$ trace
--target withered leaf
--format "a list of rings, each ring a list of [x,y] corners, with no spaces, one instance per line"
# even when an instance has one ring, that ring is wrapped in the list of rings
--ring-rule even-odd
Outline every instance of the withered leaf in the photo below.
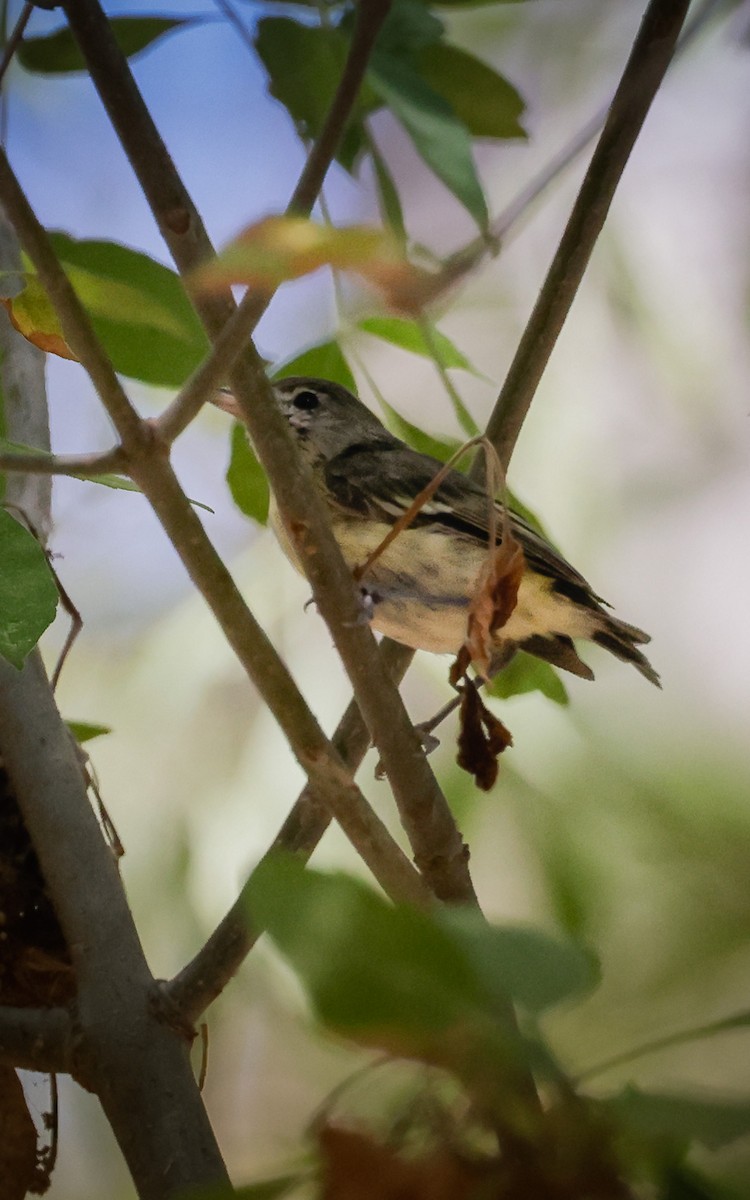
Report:
[[[452,1147],[438,1146],[417,1157],[408,1158],[398,1153],[395,1147],[377,1141],[369,1135],[358,1131],[327,1125],[320,1130],[319,1139],[323,1169],[321,1200],[471,1200],[488,1192],[481,1189],[493,1167],[464,1159]]]
[[[3,1066],[0,1069],[0,1200],[23,1200],[29,1191],[36,1190],[37,1138],[36,1128],[28,1110],[26,1099],[18,1076],[12,1068]]]
[[[512,533],[507,522],[501,543],[490,553],[477,578],[474,594],[469,606],[466,637],[451,671],[451,682],[455,683],[465,672],[470,662],[479,674],[486,680],[490,678],[490,665],[495,647],[495,635],[507,622],[517,603],[518,592],[525,566],[523,549]]]
[[[491,789],[497,779],[499,755],[512,744],[512,736],[507,728],[484,704],[475,685],[467,679],[461,691],[460,722],[457,762],[460,767],[472,774],[478,787],[486,791]]]

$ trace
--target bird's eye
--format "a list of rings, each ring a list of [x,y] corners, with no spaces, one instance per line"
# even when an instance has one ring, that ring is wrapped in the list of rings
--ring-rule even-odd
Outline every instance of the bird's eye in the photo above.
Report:
[[[296,408],[305,411],[311,411],[318,407],[320,402],[318,394],[311,390],[303,390],[294,395],[293,403]]]

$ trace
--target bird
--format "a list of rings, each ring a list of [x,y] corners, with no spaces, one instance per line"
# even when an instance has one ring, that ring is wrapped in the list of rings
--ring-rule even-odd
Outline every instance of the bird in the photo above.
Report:
[[[438,459],[415,450],[393,434],[351,391],[334,381],[292,375],[273,383],[273,394],[294,435],[300,453],[327,508],[332,529],[346,563],[355,574],[381,544],[397,520],[444,466]],[[487,562],[491,522],[487,490],[459,471],[451,470],[409,523],[373,562],[360,583],[372,629],[411,648],[439,654],[456,654],[465,639],[469,609],[483,565]],[[595,678],[591,668],[580,658],[574,642],[588,639],[634,667],[653,684],[661,687],[659,677],[639,647],[651,641],[647,633],[615,616],[583,577],[523,516],[495,500],[497,542],[508,528],[523,550],[524,560],[516,604],[504,625],[493,634],[492,674],[521,650],[585,679]],[[300,572],[305,573],[273,502],[269,520],[288,558]],[[242,419],[235,400],[226,393],[214,403]]]

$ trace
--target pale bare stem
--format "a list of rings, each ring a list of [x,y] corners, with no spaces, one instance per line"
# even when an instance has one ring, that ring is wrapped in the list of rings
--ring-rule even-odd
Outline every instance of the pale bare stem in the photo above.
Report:
[[[32,0],[26,0],[20,15],[4,47],[2,57],[0,61],[0,86],[1,86],[8,68],[20,43],[31,15],[35,6]]]
[[[23,473],[34,475],[60,475],[83,478],[114,472],[127,473],[127,458],[120,446],[104,452],[76,455],[51,455],[8,451],[0,453],[0,471]]]
[[[611,107],[611,101],[607,101],[542,168],[490,224],[490,237],[480,235],[451,255],[442,264],[436,284],[435,297],[441,296],[476,270],[484,260],[495,255],[521,220],[559,177],[583,152],[603,128]],[[681,35],[673,55],[673,60],[681,55],[701,32],[716,12],[727,5],[727,0],[705,0]]]

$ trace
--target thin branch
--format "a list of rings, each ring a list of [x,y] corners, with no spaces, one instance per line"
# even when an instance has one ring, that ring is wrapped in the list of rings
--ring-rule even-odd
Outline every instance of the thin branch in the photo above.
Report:
[[[22,38],[31,15],[35,6],[32,0],[27,0],[5,45],[0,63],[0,87],[1,87],[8,69]]]
[[[668,1049],[740,1029],[747,1030],[750,1025],[750,1013],[746,1010],[732,1016],[724,1018],[699,1026],[654,1039],[594,1064],[577,1075],[573,1081],[575,1087],[619,1067]]]
[[[46,232],[37,219],[9,163],[4,150],[0,149],[0,199],[20,241],[32,260],[47,294],[58,315],[65,338],[77,359],[83,363],[127,451],[137,451],[153,440],[149,427],[140,417],[130,402],[99,340],[95,335],[89,317],[62,268]]]
[[[626,164],[652,102],[672,58],[690,0],[650,0],[589,167],[536,304],[517,349],[486,431],[506,469],[531,401],[572,304]]]
[[[356,12],[354,31],[340,80],[321,131],[310,152],[286,210],[287,215],[307,215],[312,210],[353,109],[375,41],[389,10],[391,0],[360,0]],[[215,337],[212,352],[157,421],[162,436],[171,441],[184,430],[216,388],[225,381],[237,356],[246,345],[270,300],[270,292],[252,288]]]
[[[355,24],[348,54],[338,85],[320,135],[314,144],[288,206],[287,213],[309,214],[318,196],[326,174],[341,140],[355,103],[377,38],[391,7],[391,0],[358,0],[355,11]]]
[[[579,156],[596,137],[605,124],[612,104],[611,99],[598,110],[519,192],[490,224],[489,237],[485,234],[479,236],[452,254],[443,263],[432,293],[436,297],[441,296],[475,270],[486,258],[495,256],[513,228],[532,206]],[[719,9],[727,4],[727,0],[705,0],[679,38],[673,57],[673,61],[685,51]]]
[[[214,0],[215,5],[221,12],[229,24],[233,27],[247,47],[254,53],[255,48],[252,36],[250,32],[232,6],[228,0]]]
[[[45,354],[19,334],[12,326],[7,312],[0,313],[0,387],[2,395],[0,406],[4,411],[4,431],[7,436],[36,449],[44,456],[49,452],[50,436],[45,383]],[[45,545],[51,526],[51,480],[33,476],[15,476],[8,479],[5,498]],[[0,267],[4,270],[20,270],[21,258],[17,237],[4,212],[0,207]]]
[[[273,399],[260,358],[251,344],[235,365],[229,379],[278,502],[284,522],[298,548],[316,600],[354,686],[356,698],[385,766],[417,863],[441,898],[475,902],[464,846],[447,803],[428,764],[398,692],[381,666],[371,632],[362,623],[359,599],[333,534],[322,502],[300,462],[287,425]],[[98,0],[67,0],[64,9],[98,90],[181,273],[191,272],[211,248],[196,209],[164,148]],[[200,589],[219,616],[217,593],[227,590],[217,577],[219,559],[207,574],[197,562],[196,544],[181,528],[187,516],[175,521],[176,509],[169,514],[144,473],[134,475],[153,504]],[[197,296],[194,302],[212,339],[217,336],[228,314],[231,297]],[[236,640],[231,642],[255,677],[260,675],[256,661],[248,662],[246,647]],[[312,781],[318,762],[306,753],[300,759]],[[165,197],[181,211],[177,230],[172,212],[163,208]],[[292,743],[296,752],[304,750],[297,735]],[[326,748],[326,761],[335,775],[334,764]],[[233,622],[223,624],[230,641]]]
[[[147,1004],[153,985],[114,860],[103,839],[86,794],[86,784],[73,739],[59,716],[38,652],[31,653],[21,672],[0,659],[0,752],[52,898],[72,959],[76,977],[76,1076],[96,1090],[130,1166],[143,1200],[154,1200],[192,1184],[229,1182],[193,1078],[186,1040],[154,1019]],[[170,1114],[180,1111],[179,1124]]]
[[[121,447],[117,446],[107,451],[76,455],[54,455],[43,453],[35,454],[31,452],[0,452],[0,471],[27,473],[33,475],[59,475],[84,478],[111,472],[124,472],[127,468],[127,457]]]
[[[249,927],[246,899],[254,876],[253,872],[234,903],[212,934],[190,962],[164,987],[172,1004],[177,1006],[187,1020],[194,1022],[217,997],[235,974],[263,931],[259,926]],[[331,814],[316,800],[308,785],[301,793],[266,856],[280,850],[294,854],[306,863],[330,824]],[[356,702],[352,700],[333,735],[333,744],[352,773],[356,772],[370,745],[370,738]],[[411,662],[413,651],[393,642],[384,642],[380,649],[381,658],[394,681],[399,682]]]
[[[67,1009],[59,1008],[38,1009],[34,1008],[0,1006],[0,1061],[5,1065],[31,1071],[65,1073],[74,1073],[74,1063],[72,1050],[74,1043],[74,1031],[70,1013]]]

